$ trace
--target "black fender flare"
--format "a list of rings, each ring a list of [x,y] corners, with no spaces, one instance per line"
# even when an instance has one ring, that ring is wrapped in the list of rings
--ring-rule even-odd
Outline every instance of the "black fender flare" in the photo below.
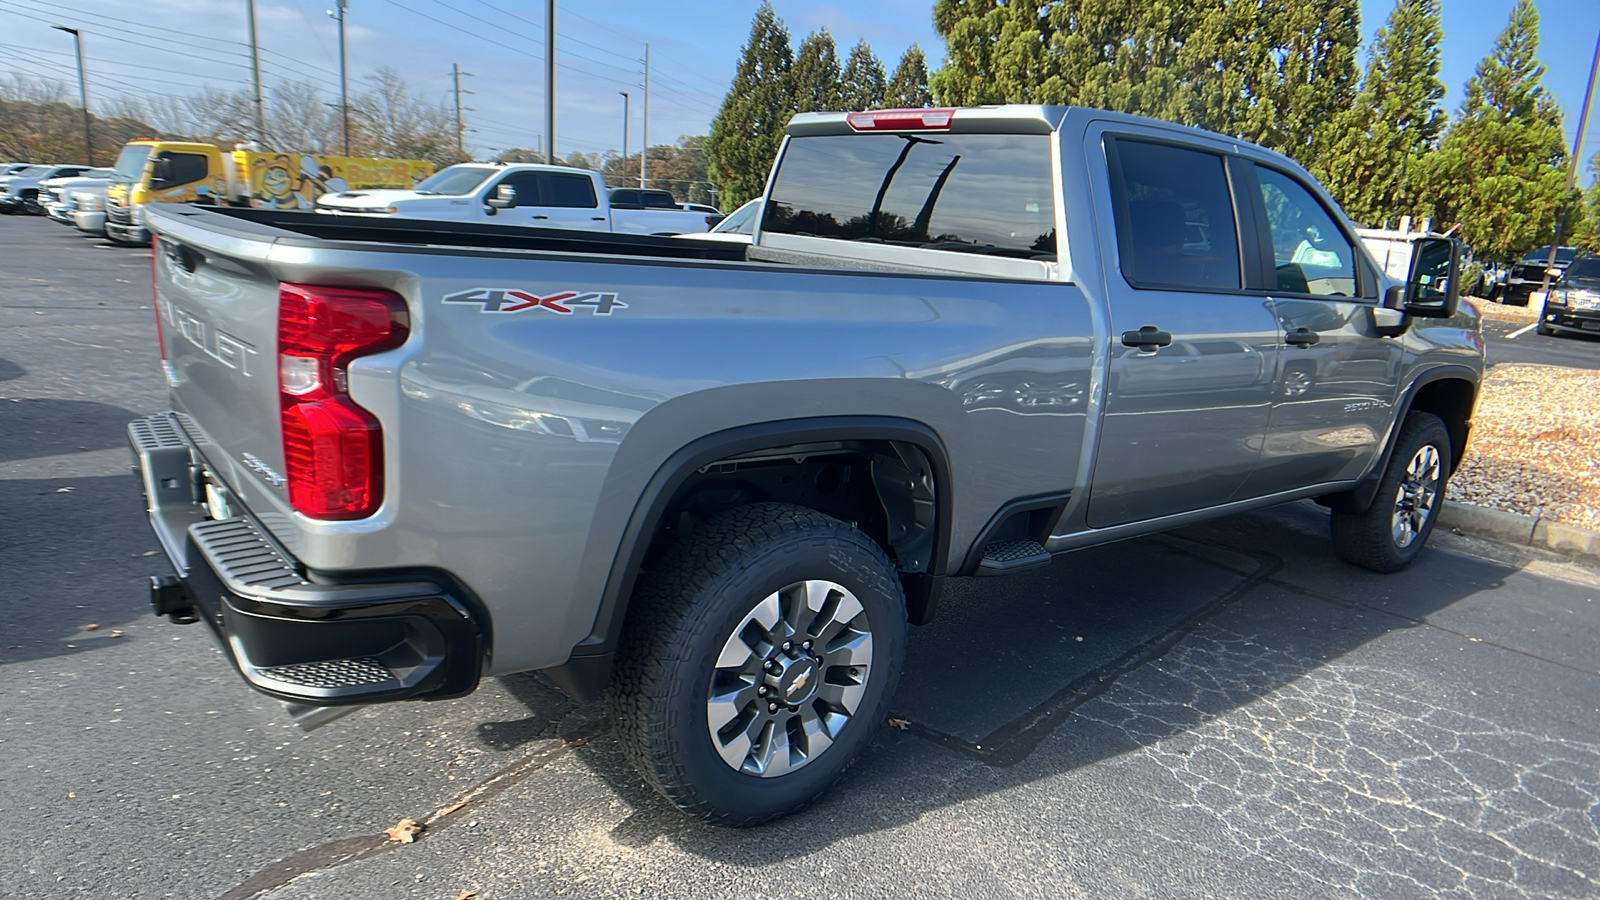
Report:
[[[824,441],[890,440],[911,444],[927,455],[935,478],[936,528],[933,556],[927,574],[916,576],[941,585],[949,562],[952,517],[949,457],[943,439],[928,425],[914,420],[885,416],[836,416],[773,421],[737,427],[701,437],[671,454],[649,479],[628,520],[612,562],[589,635],[575,646],[567,663],[545,671],[560,688],[578,700],[596,699],[606,685],[633,590],[650,544],[675,493],[697,469],[729,457],[775,447]]]

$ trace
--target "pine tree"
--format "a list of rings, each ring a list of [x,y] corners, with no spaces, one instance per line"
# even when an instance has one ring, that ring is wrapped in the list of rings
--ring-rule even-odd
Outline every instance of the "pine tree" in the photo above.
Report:
[[[1531,0],[1519,0],[1491,55],[1482,60],[1467,85],[1466,97],[1455,121],[1442,140],[1438,151],[1425,159],[1424,196],[1438,225],[1460,224],[1462,237],[1484,258],[1506,259],[1553,238],[1557,210],[1570,198],[1565,187],[1565,151],[1559,107],[1541,85],[1543,67],[1537,60],[1539,16]]]
[[[863,110],[881,108],[884,104],[887,87],[887,77],[883,65],[863,38],[852,50],[844,69],[841,82],[841,99],[845,108],[851,110]]]
[[[885,103],[890,108],[920,108],[933,105],[928,85],[928,74],[924,52],[914,43],[904,54],[888,85]]]
[[[793,104],[795,112],[840,110],[843,106],[841,95],[841,70],[834,39],[825,28],[809,34],[801,44],[791,71]]]
[[[1375,226],[1420,209],[1407,188],[1419,176],[1422,158],[1436,148],[1446,120],[1439,104],[1446,90],[1439,76],[1442,33],[1439,0],[1399,0],[1385,26],[1376,32],[1365,77],[1353,105],[1335,117],[1330,151],[1315,159],[1312,170],[1352,218]]]
[[[770,3],[764,2],[757,12],[730,89],[714,121],[706,147],[710,163],[710,177],[721,188],[720,201],[729,210],[761,194],[792,111],[789,90],[793,54],[789,34]]]

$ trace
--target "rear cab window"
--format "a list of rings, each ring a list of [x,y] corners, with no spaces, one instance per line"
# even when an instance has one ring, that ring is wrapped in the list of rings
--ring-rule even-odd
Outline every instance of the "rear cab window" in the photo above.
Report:
[[[975,134],[944,132],[798,136],[789,139],[761,219],[763,232],[1028,260],[1055,261],[1057,249],[1051,134]]]
[[[1241,268],[1233,201],[1223,156],[1197,148],[1118,137],[1114,140],[1110,171],[1120,264],[1124,278],[1135,288],[1238,291],[1241,287]]]

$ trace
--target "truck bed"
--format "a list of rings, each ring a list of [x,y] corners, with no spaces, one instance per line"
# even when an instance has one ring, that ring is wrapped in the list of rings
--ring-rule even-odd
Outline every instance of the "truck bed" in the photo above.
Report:
[[[321,240],[509,249],[707,260],[741,261],[746,258],[746,246],[742,244],[603,232],[493,225],[400,218],[389,219],[366,216],[347,216],[295,211],[224,207],[196,207],[162,210],[179,216],[216,215]],[[208,227],[226,227],[212,218]]]

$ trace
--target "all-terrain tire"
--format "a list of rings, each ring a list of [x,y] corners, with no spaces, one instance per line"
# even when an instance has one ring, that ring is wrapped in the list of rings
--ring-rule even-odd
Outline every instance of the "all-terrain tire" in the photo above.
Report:
[[[718,824],[743,826],[761,823],[794,811],[828,789],[866,747],[886,716],[904,659],[906,643],[905,597],[895,568],[881,548],[859,530],[813,510],[784,503],[760,503],[729,510],[703,522],[651,566],[633,596],[606,702],[623,750],[648,784],[683,810]],[[859,601],[870,637],[865,684],[852,713],[827,746],[784,773],[765,777],[735,767],[718,750],[709,727],[708,697],[715,677],[726,677],[719,661],[735,632],[748,628],[752,611],[787,586],[819,580],[847,590]],[[818,686],[836,676],[820,661],[815,669]]]
[[[1333,543],[1337,556],[1350,563],[1382,574],[1400,571],[1419,554],[1436,522],[1443,505],[1454,457],[1449,434],[1442,420],[1433,414],[1415,411],[1407,415],[1370,507],[1362,512],[1332,512],[1330,521]],[[1426,509],[1417,509],[1417,470],[1431,467],[1434,472]],[[1436,455],[1430,464],[1424,448],[1431,448]],[[1402,527],[1397,515],[1404,514],[1411,522]]]

